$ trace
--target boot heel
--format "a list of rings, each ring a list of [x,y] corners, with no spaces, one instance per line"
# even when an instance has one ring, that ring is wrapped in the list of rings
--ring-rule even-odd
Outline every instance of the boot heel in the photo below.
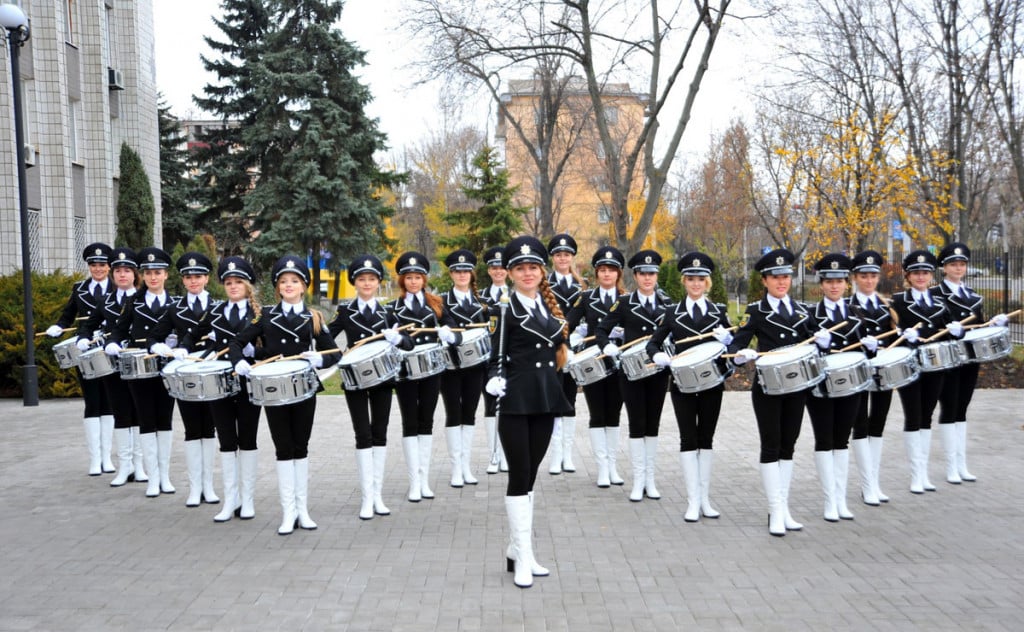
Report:
[[[506,557],[506,571],[509,572],[514,572],[515,568],[515,560]]]

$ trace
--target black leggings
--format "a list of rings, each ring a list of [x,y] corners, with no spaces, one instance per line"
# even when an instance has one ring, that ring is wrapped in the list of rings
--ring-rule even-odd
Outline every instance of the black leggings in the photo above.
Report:
[[[401,381],[396,384],[396,388],[402,421],[402,427],[403,437],[432,434],[433,424],[433,418],[439,396],[441,375],[436,375],[420,379],[409,381]]]
[[[562,381],[563,392],[567,400],[572,407],[572,411],[564,415],[566,417],[574,417],[576,414],[575,408],[578,390],[578,386],[571,374],[559,372],[559,376]]]
[[[720,413],[724,389],[724,385],[720,385],[697,393],[684,394],[674,387],[670,390],[680,436],[680,451],[711,450],[715,431]]]
[[[485,381],[487,368],[486,363],[464,369],[449,370],[442,374],[441,383],[441,394],[444,402],[446,414],[446,427],[454,427],[464,425],[475,425],[475,415]]]
[[[970,363],[945,372],[945,381],[940,397],[940,409],[939,420],[940,424],[966,421],[966,414],[977,383],[980,365],[976,363]]]
[[[392,390],[395,384],[391,381],[370,388],[357,390],[351,389],[345,389],[345,397],[349,410],[355,437],[355,449],[365,449],[377,446],[387,446],[387,431],[392,402]]]
[[[861,404],[860,400],[866,398],[866,393],[858,393],[838,398],[827,398],[811,396],[807,398],[806,405],[812,425],[815,440],[814,447],[815,451],[847,450],[852,426]]]
[[[308,457],[308,444],[311,434],[316,406],[316,396],[306,400],[289,405],[265,407],[270,432],[275,445],[276,460],[281,461],[304,459]]]
[[[213,439],[215,435],[215,422],[212,408],[208,402],[179,401],[178,406],[185,432],[184,441],[190,441],[204,439]]]
[[[761,446],[760,451],[760,463],[768,463],[792,459],[795,445],[800,433],[805,404],[810,389],[782,395],[766,395],[756,378],[751,390],[752,402],[757,423]]]
[[[115,423],[115,428],[124,429],[139,425],[131,393],[126,383],[121,378],[119,373],[114,373],[100,379],[113,412]]]
[[[669,377],[668,371],[662,371],[654,375],[635,381],[629,381],[624,374],[620,374],[619,380],[623,401],[627,411],[629,426],[629,438],[633,439],[658,436],[662,411],[666,397]]]
[[[113,409],[111,403],[103,386],[103,382],[106,378],[87,379],[83,377],[79,369],[76,367],[76,372],[83,396],[85,406],[84,415],[85,418],[96,417],[113,414]],[[114,377],[120,377],[115,372]]]
[[[944,371],[936,371],[934,372],[922,372],[917,380],[899,389],[898,393],[902,404],[904,415],[904,431],[910,432],[931,428],[932,416],[938,402],[939,395],[944,383]]]
[[[863,395],[853,427],[853,439],[861,439],[868,437],[882,437],[893,394],[892,390],[872,391]]]
[[[221,452],[234,452],[238,450],[250,451],[257,449],[257,433],[261,407],[251,403],[247,394],[246,378],[242,377],[242,382],[240,392],[232,397],[212,401],[210,405],[215,424]]]
[[[553,429],[554,415],[547,414],[525,415],[509,415],[501,414],[498,419],[498,430],[501,443],[504,449],[509,469],[506,496],[522,496],[533,490],[538,470],[547,451]]]
[[[171,431],[173,410],[175,401],[168,393],[160,377],[154,377],[141,379],[129,380],[129,388],[137,413],[141,434],[146,434],[158,431]]]
[[[623,403],[622,392],[617,381],[617,376],[613,374],[597,382],[583,386],[583,390],[590,415],[589,428],[619,427]]]

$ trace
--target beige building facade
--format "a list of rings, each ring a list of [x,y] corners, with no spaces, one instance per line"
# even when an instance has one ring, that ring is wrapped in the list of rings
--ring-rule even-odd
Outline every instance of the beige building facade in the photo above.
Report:
[[[142,159],[156,203],[155,242],[161,244],[159,145],[152,0],[21,0],[17,3],[31,20],[31,38],[20,50],[20,62],[28,197],[30,254],[33,271],[81,270],[81,252],[88,243],[100,241],[115,245],[120,148],[126,142]],[[0,192],[0,275],[20,269],[22,261],[10,52],[6,42],[0,54]]]

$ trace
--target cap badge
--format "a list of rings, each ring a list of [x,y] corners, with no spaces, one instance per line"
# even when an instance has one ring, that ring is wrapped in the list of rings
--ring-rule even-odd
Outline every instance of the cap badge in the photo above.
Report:
[[[189,266],[196,266],[197,263],[195,258],[190,258],[188,262]]]
[[[496,252],[494,256],[495,259],[501,260],[502,258],[502,252]]]
[[[363,262],[364,267],[372,267],[372,261],[368,259]]]
[[[648,255],[648,256],[645,257],[644,262],[648,264],[652,263],[652,257]]]
[[[612,253],[610,251],[606,251],[604,254],[604,258],[608,259],[612,259],[613,257]]]
[[[122,252],[118,254],[118,258],[121,260],[127,259],[126,258],[126,254],[123,252]]]
[[[866,259],[866,263],[870,264],[874,264],[874,257],[872,256],[868,256]]]
[[[565,238],[561,238],[559,241],[559,245],[565,246],[567,243]]]
[[[459,255],[458,260],[459,263],[465,263],[466,259],[464,255]]]
[[[525,244],[520,248],[520,252],[525,255],[525,254],[529,254],[531,253],[531,249],[529,245]]]
[[[94,254],[97,255],[102,255],[102,249],[98,248],[97,247],[94,251]],[[958,253],[959,255],[959,252]]]
[[[776,259],[776,264],[780,266],[784,264],[785,260],[783,256],[778,256]]]
[[[286,267],[289,268],[294,268],[295,266],[295,261],[293,260],[288,260],[286,263]]]
[[[228,266],[228,270],[235,270],[236,268],[236,263],[234,262],[229,262]]]
[[[409,261],[408,262],[409,265],[416,265],[417,263],[417,261],[415,257],[410,257]]]
[[[692,266],[694,267],[698,267],[702,264],[701,263],[699,258],[694,258],[692,262]]]
[[[963,254],[962,253],[962,249],[960,247],[956,247],[954,250],[954,254],[959,255]],[[97,251],[97,254],[99,254],[99,251]]]
[[[152,262],[156,261],[155,260],[155,255],[151,253],[147,255],[147,261]]]
[[[925,257],[924,255],[918,255],[917,260],[918,263],[924,263],[926,258]]]
[[[836,270],[838,269],[839,265],[838,261],[832,261],[830,265],[831,269]]]

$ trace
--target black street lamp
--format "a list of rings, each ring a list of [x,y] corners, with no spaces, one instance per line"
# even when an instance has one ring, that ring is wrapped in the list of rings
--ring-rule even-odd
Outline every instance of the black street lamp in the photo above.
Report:
[[[23,11],[15,4],[0,5],[0,25],[4,29],[9,44],[12,70],[11,78],[15,132],[15,156],[18,174],[24,295],[24,324],[26,344],[26,357],[22,372],[23,382],[23,405],[28,406],[38,406],[38,376],[35,358],[32,285],[31,280],[31,262],[29,244],[26,168],[24,158],[24,138],[19,54],[21,48],[30,36],[29,22]]]

